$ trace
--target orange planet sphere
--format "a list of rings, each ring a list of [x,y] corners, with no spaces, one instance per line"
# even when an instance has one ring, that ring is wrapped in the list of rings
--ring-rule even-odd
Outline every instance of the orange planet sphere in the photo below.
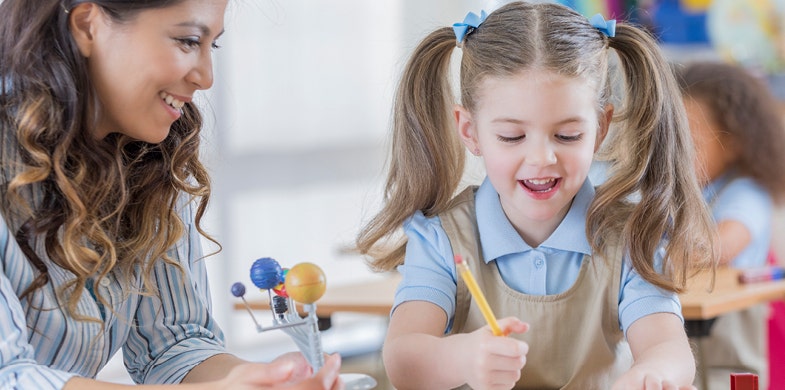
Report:
[[[324,273],[320,267],[315,264],[306,262],[297,264],[290,269],[287,274],[285,280],[285,289],[288,294],[294,301],[306,304],[311,304],[321,298],[326,289],[326,278]]]

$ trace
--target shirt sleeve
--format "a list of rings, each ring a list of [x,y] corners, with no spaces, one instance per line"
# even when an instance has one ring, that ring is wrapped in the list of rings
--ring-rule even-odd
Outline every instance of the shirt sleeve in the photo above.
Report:
[[[448,325],[445,331],[449,331],[455,311],[455,299],[457,288],[455,265],[452,260],[452,247],[438,217],[426,218],[422,213],[418,211],[404,223],[404,231],[408,239],[406,248],[405,263],[397,268],[403,277],[396,291],[393,306],[393,312],[398,305],[407,301],[425,301],[435,304],[444,310],[448,318]]]
[[[675,315],[683,322],[681,306],[677,293],[664,290],[648,282],[632,266],[631,261],[626,254],[623,263],[621,286],[619,301],[619,316],[621,327],[625,334],[631,325],[640,318],[657,313],[671,313]],[[665,250],[661,247],[655,254],[655,267],[661,272]]]
[[[766,190],[749,177],[734,179],[721,191],[711,205],[714,220],[718,223],[725,221],[735,221],[741,223],[750,233],[750,243],[732,260],[732,266],[739,268],[761,266],[765,264],[766,256],[770,248],[773,207],[773,202]]]
[[[37,363],[34,349],[28,342],[27,324],[25,314],[16,292],[9,278],[14,273],[9,270],[8,265],[26,261],[16,241],[10,234],[4,220],[0,217],[0,246],[2,253],[0,279],[0,334],[2,338],[0,345],[0,389],[61,389],[74,374],[51,368]]]
[[[750,178],[739,178],[728,184],[726,188],[719,194],[712,207],[712,211],[715,221],[719,223],[725,220],[735,220],[740,222],[748,228],[753,236],[757,236],[764,233],[766,225],[770,224],[773,205],[770,197],[767,192]]]
[[[194,224],[193,203],[187,203],[182,216],[187,228],[184,237],[168,255],[182,266],[182,270],[161,260],[154,266],[153,280],[158,290],[158,294],[142,297],[128,339],[124,347],[124,361],[132,378],[138,383],[179,383],[192,368],[208,358],[221,353],[226,353],[223,333],[212,316],[207,275],[201,247],[201,237]]]

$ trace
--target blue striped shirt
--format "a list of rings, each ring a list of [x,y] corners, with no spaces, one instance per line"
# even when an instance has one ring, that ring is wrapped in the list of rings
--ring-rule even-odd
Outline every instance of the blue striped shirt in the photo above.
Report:
[[[18,297],[38,273],[26,259],[4,220],[0,218],[0,248],[2,252],[0,279],[0,389],[59,389],[74,375],[93,378],[116,352],[122,348],[125,364],[133,380],[139,383],[178,383],[193,367],[211,356],[225,352],[223,334],[212,317],[207,278],[199,234],[194,225],[194,206],[190,203],[182,208],[181,217],[186,224],[186,233],[176,246],[169,251],[169,256],[183,266],[184,272],[161,261],[156,261],[153,278],[159,294],[139,294],[142,279],[138,275],[126,287],[112,273],[100,283],[83,290],[77,309],[80,314],[102,320],[104,328],[100,323],[76,320],[64,311],[65,303],[56,291],[74,275],[42,256],[49,270],[50,282],[22,301]],[[110,304],[112,308],[101,307],[92,292],[100,293]],[[39,244],[36,253],[42,253]]]

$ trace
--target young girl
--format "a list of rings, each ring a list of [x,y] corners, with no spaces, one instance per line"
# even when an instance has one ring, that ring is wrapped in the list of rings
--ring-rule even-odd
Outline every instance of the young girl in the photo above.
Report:
[[[383,353],[386,370],[397,389],[444,389],[467,385],[476,389],[543,388],[605,389],[690,388],[696,368],[684,330],[677,293],[683,288],[689,266],[712,261],[712,225],[692,168],[692,145],[677,85],[653,38],[638,28],[595,17],[591,21],[566,7],[550,3],[512,2],[483,18],[472,14],[453,28],[438,28],[420,43],[406,66],[396,97],[391,163],[383,208],[358,236],[358,250],[374,255],[374,267],[384,270],[399,269],[404,278],[397,292]],[[494,337],[456,272],[453,257],[460,254],[472,270],[507,337]],[[609,140],[613,162],[606,183],[595,189],[587,179],[590,165],[612,122],[619,126]],[[488,176],[479,188],[470,187],[455,196],[464,166],[463,143],[471,154],[483,157]],[[623,72],[626,99],[616,117],[611,102],[610,49],[615,49]],[[449,72],[451,55],[457,44],[462,50],[459,105],[453,106]],[[395,242],[402,227],[407,242]]]
[[[706,202],[710,205],[719,235],[720,265],[739,268],[764,266],[771,245],[773,204],[785,201],[785,130],[782,111],[766,85],[738,66],[723,63],[699,62],[678,69],[677,78],[682,89],[686,109],[697,152],[696,166]],[[744,311],[722,315],[713,325],[710,336],[699,340],[705,360],[698,365],[707,375],[710,389],[726,388],[730,372],[751,372],[759,375],[761,383],[765,384],[767,377],[767,355],[765,349],[765,335],[766,305],[759,305]]]
[[[211,315],[206,272],[200,245],[201,221],[210,193],[209,176],[199,160],[201,114],[191,101],[194,93],[212,86],[212,49],[221,33],[227,0],[3,0],[0,4],[0,244],[0,389],[118,389],[126,386],[95,381],[96,374],[121,347],[126,367],[134,380],[161,389],[158,384],[188,382],[187,388],[338,389],[339,356],[328,358],[322,371],[312,378],[304,357],[290,353],[269,364],[248,363],[226,353],[222,333]]]

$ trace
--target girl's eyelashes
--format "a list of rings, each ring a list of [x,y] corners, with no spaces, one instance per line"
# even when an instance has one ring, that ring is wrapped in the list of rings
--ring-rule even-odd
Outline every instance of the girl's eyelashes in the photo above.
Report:
[[[578,141],[582,139],[582,134],[578,134],[576,135],[556,135],[557,138],[562,141],[567,142],[573,142]]]
[[[581,141],[583,134],[569,135],[562,135],[558,134],[554,136],[558,140],[562,142],[572,142]],[[501,142],[508,143],[514,143],[525,139],[525,135],[516,136],[514,137],[510,137],[499,135],[497,135],[497,140]]]
[[[501,135],[497,135],[497,139],[502,142],[509,143],[513,143],[524,139],[526,135],[522,135],[514,137],[506,137]]]

